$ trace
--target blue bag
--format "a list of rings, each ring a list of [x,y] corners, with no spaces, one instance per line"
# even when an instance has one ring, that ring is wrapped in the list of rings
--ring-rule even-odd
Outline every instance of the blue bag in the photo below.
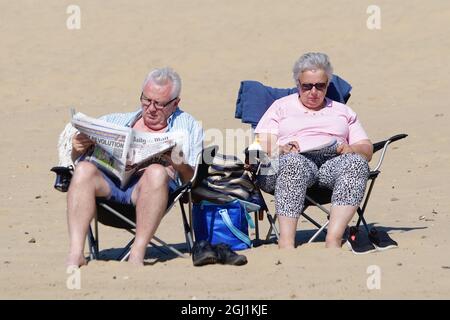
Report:
[[[248,226],[253,224],[250,217],[245,208],[238,199],[224,204],[217,204],[204,200],[199,203],[194,204],[193,209],[193,224],[196,241],[206,240],[212,244],[224,243],[230,245],[232,250],[243,250],[251,247],[251,241],[248,235]]]

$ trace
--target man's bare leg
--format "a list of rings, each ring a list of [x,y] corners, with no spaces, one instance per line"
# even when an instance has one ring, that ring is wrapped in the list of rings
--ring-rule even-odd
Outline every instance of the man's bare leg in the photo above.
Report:
[[[128,261],[136,265],[143,265],[146,249],[150,241],[153,237],[163,217],[167,207],[168,197],[168,190],[169,176],[166,170],[162,165],[154,164],[147,168],[142,176],[132,194],[132,200],[136,205],[136,237],[130,253]]]
[[[328,228],[327,230],[326,243],[326,248],[340,248],[342,243],[342,237],[344,233],[347,226],[356,212],[357,208],[356,206],[332,206],[331,211]]]
[[[67,212],[70,243],[69,254],[66,263],[67,266],[81,266],[86,264],[84,252],[85,241],[89,225],[94,217],[96,210],[95,197],[108,196],[110,192],[109,186],[96,166],[88,162],[83,161],[78,164],[76,168],[68,190],[67,203]]]

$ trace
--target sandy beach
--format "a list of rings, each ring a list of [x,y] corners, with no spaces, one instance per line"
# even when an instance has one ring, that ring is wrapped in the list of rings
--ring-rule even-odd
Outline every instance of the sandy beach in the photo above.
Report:
[[[450,293],[450,140],[449,111],[444,93],[450,88],[450,40],[449,36],[450,2],[445,0],[377,1],[244,0],[218,1],[192,0],[152,1],[24,0],[12,1],[0,0],[0,89],[2,122],[0,144],[4,153],[0,160],[0,299],[350,299],[450,299]],[[114,261],[94,261],[81,269],[81,289],[68,289],[65,262],[68,245],[66,217],[66,195],[53,189],[54,174],[48,170],[58,162],[56,145],[59,134],[69,120],[71,107],[94,117],[113,112],[133,111],[138,107],[141,84],[148,71],[155,67],[170,66],[179,72],[183,81],[181,107],[201,121],[205,130],[218,129],[224,136],[227,129],[247,130],[249,126],[234,118],[236,98],[241,80],[256,80],[273,87],[286,88],[294,85],[291,73],[292,64],[301,54],[312,51],[326,52],[330,57],[336,73],[354,86],[348,105],[356,111],[372,141],[379,141],[402,132],[409,137],[390,146],[366,211],[366,219],[372,225],[387,231],[400,245],[395,249],[358,256],[345,247],[340,250],[325,250],[323,236],[312,244],[303,244],[294,250],[280,251],[275,243],[244,251],[249,263],[241,267],[214,265],[196,268],[190,259],[156,257],[153,249],[149,251],[149,265],[139,269]],[[185,241],[178,207],[164,218],[156,235],[179,247]],[[100,225],[101,249],[115,249],[128,241],[129,233]],[[77,5],[81,12],[79,29],[68,29],[67,21],[71,15],[67,10],[69,5]],[[381,19],[379,29],[367,28],[371,14],[366,11],[370,5],[379,6]],[[380,286],[377,290],[367,286],[371,265],[381,270]],[[219,143],[222,153],[242,153],[242,148],[225,139],[206,143]],[[313,230],[312,224],[300,220],[296,239],[301,244]],[[262,233],[269,226],[266,219],[261,223]]]

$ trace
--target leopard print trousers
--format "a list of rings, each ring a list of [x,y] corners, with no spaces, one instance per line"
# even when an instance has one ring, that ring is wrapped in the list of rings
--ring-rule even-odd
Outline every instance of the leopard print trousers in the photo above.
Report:
[[[328,188],[332,191],[331,206],[358,206],[362,201],[365,191],[366,185],[369,175],[369,168],[367,160],[361,155],[355,153],[351,153],[336,155],[334,146],[334,150],[321,150],[321,152],[301,153],[290,153],[282,155],[275,161],[268,165],[272,168],[264,173],[264,169],[257,177],[257,184],[262,190],[275,196],[275,209],[277,214],[298,219],[303,210],[307,188],[316,183],[320,186]]]

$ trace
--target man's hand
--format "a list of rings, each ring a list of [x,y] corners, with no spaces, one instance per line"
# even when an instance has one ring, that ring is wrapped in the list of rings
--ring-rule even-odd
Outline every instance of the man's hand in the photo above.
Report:
[[[82,133],[78,133],[73,136],[72,141],[72,153],[74,159],[74,157],[78,157],[86,152],[94,143],[86,134]]]
[[[280,154],[294,153],[298,153],[300,150],[299,146],[297,141],[290,141],[288,144],[280,146]]]
[[[192,176],[194,172],[193,168],[188,164],[184,157],[182,149],[180,146],[176,145],[174,148],[163,155],[163,159],[167,161],[169,165],[173,168],[174,171],[177,171],[183,183],[189,180]]]
[[[182,149],[182,148],[177,145],[175,147],[163,154],[163,159],[168,162],[168,164],[172,166],[176,171],[179,171],[179,167],[186,163]]]

